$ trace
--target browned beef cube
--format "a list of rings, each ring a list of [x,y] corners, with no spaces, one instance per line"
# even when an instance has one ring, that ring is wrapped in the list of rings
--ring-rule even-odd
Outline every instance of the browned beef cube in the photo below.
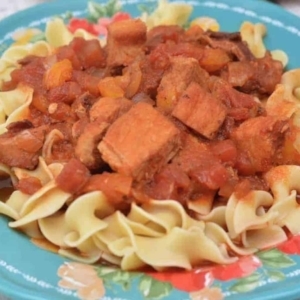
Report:
[[[264,117],[258,117],[250,119],[241,124],[238,128],[233,131],[230,138],[235,142],[239,151],[239,157],[237,167],[241,174],[249,175],[256,172],[265,172],[272,166],[276,158],[276,154],[280,153],[283,145],[285,133],[289,129],[288,121],[282,120],[272,116],[268,116]],[[245,160],[249,166],[245,169]]]
[[[138,180],[149,178],[164,165],[171,160],[178,150],[180,145],[180,132],[175,125],[150,105],[146,103],[140,102],[134,106],[125,114],[112,124],[102,141],[98,147],[103,159],[116,171],[122,174],[130,176]]]
[[[141,21],[137,19],[126,20],[112,23],[108,27],[107,52],[107,64],[109,67],[126,66],[130,64],[134,59],[142,53],[142,47],[146,41],[146,31],[147,33],[146,25]]]
[[[183,95],[181,96],[172,113],[172,115],[178,119],[186,125],[193,129],[205,137],[209,139],[213,138],[224,121],[226,116],[226,107],[198,84],[193,81],[188,87]]]
[[[192,81],[198,82],[201,86],[206,86],[209,76],[207,72],[200,67],[197,59],[178,56],[171,58],[171,66],[165,73],[158,88],[157,101],[157,106],[162,110],[166,112],[171,112],[177,102],[179,98],[188,86]]]
[[[90,110],[89,115],[90,113],[90,119],[92,122],[96,120],[101,120],[108,123],[112,123],[115,120],[120,116],[129,110],[133,104],[133,102],[125,98],[111,98],[105,97],[100,99],[94,104]]]

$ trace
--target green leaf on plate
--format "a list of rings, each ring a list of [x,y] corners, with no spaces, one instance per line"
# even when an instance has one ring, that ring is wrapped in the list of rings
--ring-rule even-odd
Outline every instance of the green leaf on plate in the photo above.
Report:
[[[173,288],[171,284],[166,282],[162,282],[155,279],[147,275],[143,275],[140,280],[139,287],[139,289],[145,298],[146,299],[161,299],[169,295]]]
[[[108,275],[109,274],[117,271],[118,270],[114,268],[104,267],[96,267],[95,269],[97,273],[98,277],[102,278],[103,277]]]
[[[106,2],[108,3],[103,4],[97,3],[92,1],[88,2],[88,14],[89,12],[88,20],[95,23],[100,19],[98,18],[107,17],[111,17],[117,12],[121,10],[121,6],[118,0],[110,0]]]
[[[105,267],[96,268],[97,275],[103,280],[107,288],[112,288],[112,284],[116,284],[121,286],[125,291],[129,290],[131,287],[131,283],[134,278],[142,276],[142,274],[140,273],[132,272],[128,272],[113,268]]]
[[[239,280],[232,286],[231,286],[229,290],[234,292],[241,293],[245,293],[253,290],[259,286],[260,279],[262,278],[262,275],[258,273],[254,273],[254,274]]]
[[[266,273],[269,278],[275,281],[280,281],[285,279],[285,277],[284,273],[281,272],[276,270],[268,270],[267,273]]]
[[[296,264],[290,257],[277,249],[271,249],[273,250],[264,251],[257,253],[257,255],[263,264],[265,266],[279,269],[282,268],[287,268],[292,266]]]

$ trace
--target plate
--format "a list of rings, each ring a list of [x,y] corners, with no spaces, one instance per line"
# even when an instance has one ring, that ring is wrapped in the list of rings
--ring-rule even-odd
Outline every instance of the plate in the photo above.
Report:
[[[36,246],[24,235],[8,228],[8,219],[0,216],[0,292],[15,300],[22,299],[50,299],[79,299],[128,300],[151,299],[175,300],[202,299],[258,299],[285,299],[292,300],[300,297],[300,236],[294,237],[277,248],[266,251],[262,251],[253,256],[245,257],[232,265],[203,268],[192,272],[178,273],[173,272],[159,274],[135,273],[124,272],[105,267],[93,267],[71,262],[53,253],[44,250]],[[209,16],[218,20],[223,31],[236,31],[244,20],[264,23],[268,29],[268,35],[265,40],[268,49],[282,49],[289,55],[289,68],[296,68],[300,66],[300,23],[297,17],[287,12],[278,6],[257,0],[249,0],[241,2],[240,0],[202,1],[187,1],[194,6],[193,17],[200,16]],[[46,22],[53,16],[60,16],[66,19],[70,16],[69,12],[78,17],[87,17],[87,2],[78,0],[68,0],[42,4],[16,14],[0,22],[0,48],[1,54],[13,42],[19,43],[43,37],[34,36],[28,28],[44,28]],[[141,14],[141,5],[148,7],[157,3],[140,0],[123,0],[121,9],[136,17]]]

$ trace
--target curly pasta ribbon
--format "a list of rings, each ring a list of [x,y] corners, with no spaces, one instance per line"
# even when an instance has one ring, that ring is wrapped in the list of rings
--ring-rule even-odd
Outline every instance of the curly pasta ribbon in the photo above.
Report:
[[[33,94],[33,89],[27,86],[19,85],[18,88],[12,91],[0,92],[0,134],[1,134],[7,131],[6,127],[10,124],[14,122],[20,121],[26,119],[29,113],[29,106],[32,100]]]
[[[246,21],[248,22],[243,22],[243,23],[240,28],[240,32],[242,37],[242,40],[246,42],[248,44],[249,48],[253,54],[256,58],[261,58],[265,56],[267,50],[264,44],[263,40],[267,33],[267,29],[265,25],[261,23],[254,24],[250,22]],[[286,53],[284,51],[280,50],[273,50],[275,51],[271,51],[272,58],[281,62],[284,68],[288,63],[288,57]]]

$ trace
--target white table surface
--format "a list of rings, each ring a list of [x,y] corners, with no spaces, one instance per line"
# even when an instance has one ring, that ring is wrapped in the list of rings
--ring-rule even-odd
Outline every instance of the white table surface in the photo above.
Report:
[[[20,10],[24,9],[39,3],[47,2],[47,0],[0,0],[0,19],[1,19]],[[300,0],[279,0],[278,2],[284,7],[294,13],[299,15],[300,17]],[[0,295],[0,300],[9,300],[5,297]]]

